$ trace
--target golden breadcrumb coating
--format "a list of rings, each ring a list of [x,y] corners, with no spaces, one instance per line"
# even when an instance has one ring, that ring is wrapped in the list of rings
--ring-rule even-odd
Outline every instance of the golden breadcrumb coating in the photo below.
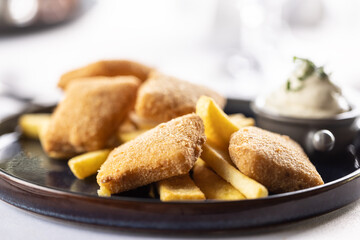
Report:
[[[201,153],[203,145],[205,141],[204,126],[200,117],[195,114],[189,114],[161,124],[139,136],[133,140],[122,145],[112,151],[105,162],[101,167],[97,176],[97,181],[101,188],[109,190],[112,193],[118,193],[164,179],[188,173]]]
[[[288,136],[284,136],[255,127],[245,127],[234,133],[231,138],[230,142],[229,151],[231,158],[240,171],[259,182],[268,188],[270,192],[277,193],[293,191],[307,188],[323,184],[323,180],[300,146],[295,141],[291,140]]]
[[[147,79],[149,74],[153,69],[149,67],[139,63],[131,61],[125,60],[102,60],[74,70],[66,73],[62,75],[59,82],[58,81],[58,86],[63,89],[66,89],[70,82],[76,79],[82,78],[84,80],[89,80],[89,77],[100,76],[126,76],[126,75],[130,76],[134,76],[143,81]]]
[[[118,128],[122,122],[127,116],[134,104],[138,87],[140,83],[135,77],[98,77],[83,81],[75,81],[68,86],[64,100],[60,103],[51,117],[50,123],[44,130],[41,135],[41,140],[44,149],[50,157],[58,158],[69,157],[81,152],[98,150],[107,146],[108,142],[112,140],[112,136],[116,134]]]
[[[195,112],[197,100],[203,95],[213,98],[216,103],[222,108],[226,105],[226,99],[219,94],[203,86],[196,85],[173,77],[162,74],[154,70],[150,75],[148,80],[140,87],[135,107],[136,114],[141,118],[158,122],[165,122],[179,116]]]

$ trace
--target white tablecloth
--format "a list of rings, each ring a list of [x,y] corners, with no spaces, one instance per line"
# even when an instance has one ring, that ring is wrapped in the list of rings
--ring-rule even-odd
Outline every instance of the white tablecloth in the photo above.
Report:
[[[166,233],[168,234],[145,232],[140,232],[135,230],[129,231],[106,228],[99,226],[92,226],[59,220],[42,216],[22,210],[1,201],[0,202],[0,233],[1,239],[8,240],[28,239],[45,240],[82,239],[90,240],[95,239],[109,240],[112,239],[127,239],[131,240],[140,239],[169,239],[173,238],[180,239],[205,239],[209,238],[244,239],[309,239],[325,240],[336,239],[358,239],[360,235],[360,200],[333,212],[314,218],[280,226],[244,232],[235,231],[231,232],[219,232],[211,234],[207,233],[182,235],[178,233]]]

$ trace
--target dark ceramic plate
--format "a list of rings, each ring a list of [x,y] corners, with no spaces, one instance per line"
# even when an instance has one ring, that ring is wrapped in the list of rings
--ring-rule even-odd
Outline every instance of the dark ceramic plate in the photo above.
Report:
[[[311,217],[335,210],[360,198],[360,172],[358,158],[360,154],[360,137],[342,154],[334,156],[310,156],[324,180],[325,185],[295,192],[273,195],[262,199],[224,202],[209,201],[201,202],[179,202],[163,203],[158,200],[147,198],[147,187],[142,188],[109,198],[101,198],[96,195],[97,185],[94,176],[84,180],[77,180],[72,174],[67,166],[66,161],[52,160],[44,154],[38,141],[22,138],[16,133],[17,121],[17,116],[4,120],[0,125],[0,199],[21,208],[37,213],[67,220],[99,225],[152,230],[179,230],[183,231],[204,230],[209,231],[235,229],[241,230],[291,222]],[[226,109],[227,113],[241,112],[250,115],[248,101],[230,100]],[[42,109],[44,113],[51,109]]]

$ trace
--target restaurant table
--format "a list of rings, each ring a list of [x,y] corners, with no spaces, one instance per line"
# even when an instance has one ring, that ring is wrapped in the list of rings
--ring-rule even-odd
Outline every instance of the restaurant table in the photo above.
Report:
[[[130,240],[141,239],[246,239],[327,239],[358,239],[360,235],[360,200],[359,200],[340,209],[320,216],[309,219],[277,226],[243,231],[226,231],[210,233],[206,232],[202,233],[197,233],[161,232],[157,232],[134,230],[128,230],[83,224],[55,219],[32,213],[18,208],[1,201],[0,202],[0,239],[6,240],[25,239],[47,240],[68,239],[88,239],[86,240],[99,239],[105,240],[112,239]]]

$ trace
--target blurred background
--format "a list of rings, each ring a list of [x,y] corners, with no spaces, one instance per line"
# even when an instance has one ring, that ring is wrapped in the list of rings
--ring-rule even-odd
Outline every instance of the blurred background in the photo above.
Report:
[[[232,98],[253,99],[257,94],[270,89],[284,82],[292,67],[292,56],[311,58],[316,64],[325,65],[325,69],[332,73],[332,79],[338,84],[360,89],[360,69],[358,65],[360,53],[360,2],[356,0],[275,0],[271,1],[261,0],[96,0],[0,0],[0,117],[20,111],[26,107],[25,103],[48,105],[54,104],[62,96],[56,85],[61,74],[72,69],[103,59],[128,59],[138,61],[180,78],[209,86]]]

